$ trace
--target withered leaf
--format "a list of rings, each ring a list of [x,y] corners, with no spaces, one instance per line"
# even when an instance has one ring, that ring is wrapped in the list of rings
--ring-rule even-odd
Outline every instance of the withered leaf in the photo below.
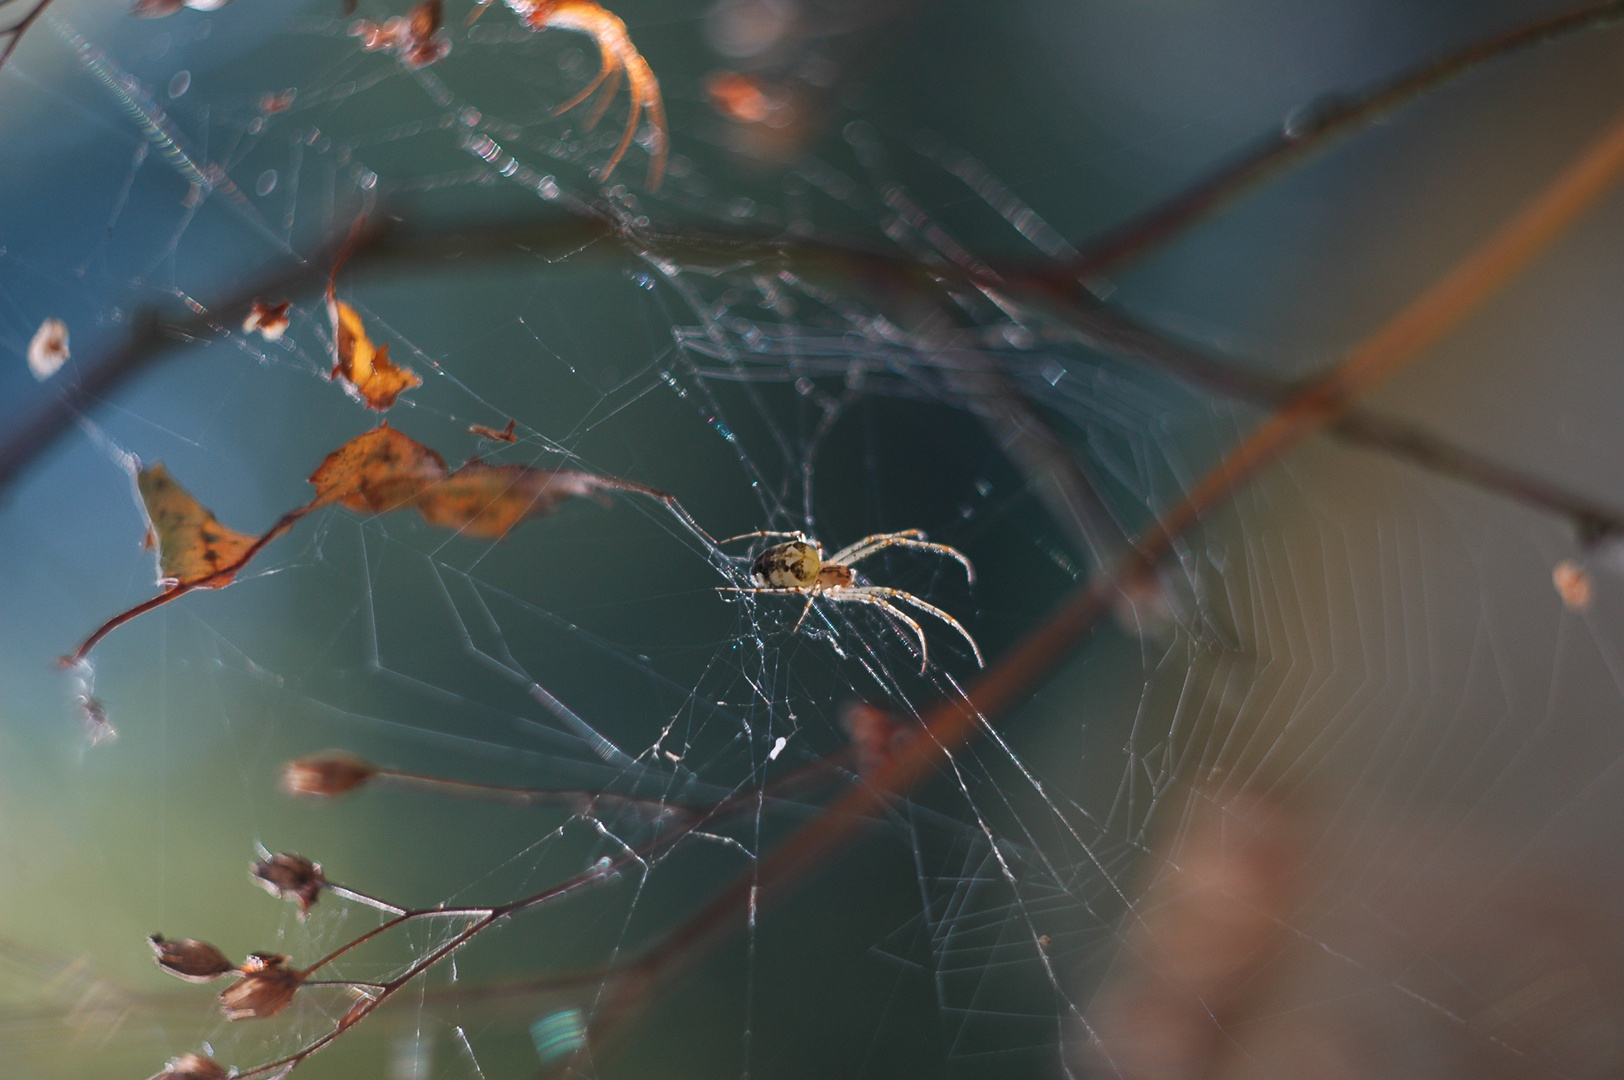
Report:
[[[450,43],[438,32],[441,24],[443,0],[423,0],[405,17],[394,17],[381,24],[359,19],[350,29],[350,35],[361,39],[362,48],[368,51],[390,49],[398,53],[407,67],[415,69],[437,62],[450,52]]]
[[[383,423],[330,453],[309,479],[317,491],[311,502],[287,512],[257,539],[225,528],[157,464],[137,478],[151,525],[148,536],[158,544],[166,591],[108,620],[60,663],[66,668],[80,662],[107,632],[194,589],[224,587],[257,552],[316,508],[336,504],[360,513],[376,514],[414,505],[430,524],[483,539],[500,539],[523,519],[549,513],[568,497],[589,496],[607,504],[610,491],[635,493],[659,500],[681,515],[675,499],[666,493],[632,481],[571,470],[555,471],[519,465],[490,466],[476,459],[451,472],[440,454]]]
[[[586,495],[608,504],[604,479],[577,471],[552,471],[516,465],[493,466],[474,459],[422,492],[415,501],[419,511],[430,524],[458,531],[469,537],[500,539],[526,517],[548,514],[567,498]]]
[[[338,504],[361,513],[384,513],[410,504],[430,485],[446,476],[448,471],[444,459],[436,452],[388,426],[386,422],[348,442],[330,454],[310,477],[310,482],[317,487],[316,505]]]
[[[235,970],[236,966],[214,945],[195,939],[167,940],[161,935],[154,934],[149,937],[148,942],[154,953],[157,964],[167,972],[188,981],[199,982],[210,981]]]
[[[370,408],[381,411],[392,407],[400,393],[420,385],[423,380],[408,368],[396,365],[389,358],[387,345],[375,346],[366,335],[360,315],[349,305],[330,297],[328,303],[329,314],[334,326],[336,363],[329,376],[339,380]]]
[[[389,358],[387,345],[376,346],[367,335],[360,314],[351,306],[336,298],[336,282],[339,271],[362,236],[366,220],[363,215],[355,222],[348,241],[335,258],[326,294],[328,312],[333,327],[335,362],[329,377],[340,380],[350,392],[370,408],[381,411],[390,408],[402,392],[420,385],[423,381],[408,368],[394,364]]]
[[[486,439],[510,444],[518,442],[518,437],[515,433],[516,429],[516,420],[510,419],[505,427],[499,430],[480,424],[471,424],[468,429],[470,433]]]
[[[241,968],[242,977],[219,994],[222,1011],[229,1020],[272,1017],[282,1011],[292,1000],[303,983],[304,975],[289,966],[289,958],[279,954],[252,954]]]
[[[140,470],[137,475],[137,485],[149,524],[149,542],[155,542],[158,550],[161,584],[167,587],[182,585],[199,588],[219,588],[230,583],[234,570],[258,538],[224,527],[213,514],[177,483],[160,461]]]

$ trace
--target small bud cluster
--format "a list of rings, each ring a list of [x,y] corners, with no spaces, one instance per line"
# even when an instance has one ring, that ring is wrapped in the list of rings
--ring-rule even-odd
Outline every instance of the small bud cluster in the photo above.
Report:
[[[298,854],[283,853],[251,865],[252,879],[269,893],[282,899],[296,900],[299,904],[301,917],[307,914],[327,884],[320,865]]]
[[[189,1053],[170,1060],[163,1072],[152,1078],[152,1080],[226,1080],[229,1074],[225,1068],[211,1058],[202,1055]]]
[[[283,784],[286,791],[294,795],[321,797],[331,797],[345,794],[364,784],[380,771],[377,767],[351,755],[338,751],[329,751],[297,759],[284,766]]]

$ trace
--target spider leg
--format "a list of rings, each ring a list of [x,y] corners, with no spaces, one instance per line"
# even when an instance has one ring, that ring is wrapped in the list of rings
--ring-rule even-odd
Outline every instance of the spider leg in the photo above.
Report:
[[[865,537],[839,550],[826,561],[848,563],[853,559],[862,558],[866,549],[887,546],[882,542],[896,539],[925,540],[926,534],[921,530],[906,530],[898,532],[875,534]]]
[[[593,106],[584,124],[584,128],[589,131],[594,129],[612,103],[623,79],[624,67],[616,63],[609,72],[607,83],[597,102]],[[630,104],[634,119],[637,111],[637,103],[634,98]]]
[[[740,534],[717,542],[718,546],[744,539],[766,537],[792,539],[812,543],[817,547],[817,542],[810,539],[800,532],[791,532],[764,530]]]
[[[928,666],[928,649],[923,629],[917,621],[896,607],[883,597],[866,591],[862,588],[843,587],[826,590],[824,594],[831,600],[861,603],[879,607],[889,616],[904,623],[912,629],[916,636],[920,648],[921,660],[920,673],[924,674]]]
[[[640,117],[646,112],[660,134],[660,143],[650,154],[649,189],[655,190],[663,177],[666,158],[667,131],[658,80],[631,40],[622,21],[593,0],[508,0],[510,5],[524,12],[525,21],[534,29],[556,27],[578,31],[591,36],[598,46],[603,63],[599,78],[615,79],[612,89],[617,90],[620,78],[629,76],[631,104],[626,128],[616,149],[597,176],[600,182],[606,181],[627,151],[636,132]],[[612,91],[595,109],[588,122],[588,128],[599,119],[612,96]],[[580,96],[572,105],[586,99]]]
[[[585,101],[602,84],[609,75],[612,69],[619,71],[612,63],[610,56],[606,51],[600,51],[601,63],[600,70],[594,79],[584,88],[566,102],[556,107],[553,111],[553,116],[561,115]]]
[[[807,592],[807,601],[800,616],[791,631],[792,636],[797,633],[812,609],[815,600],[821,591],[818,585],[814,584]]]
[[[616,149],[599,174],[598,180],[605,183],[628,149],[635,134],[642,107],[642,103],[634,93],[631,98],[627,123],[620,141]]]
[[[956,549],[944,544],[928,542],[922,539],[924,534],[915,530],[908,533],[885,534],[866,538],[829,557],[826,562],[848,565],[893,546],[926,551],[953,558],[964,567],[969,582],[973,584],[975,580],[974,569],[969,559]]]
[[[980,667],[985,667],[984,660],[977,644],[963,625],[948,613],[922,600],[910,593],[894,588],[879,586],[855,586],[841,592],[854,592],[877,597],[882,597],[908,604],[934,616],[955,629],[968,643]]]
[[[658,141],[649,152],[649,164],[646,186],[652,193],[660,188],[665,174],[670,137],[663,102],[656,79],[648,65],[639,57],[640,67],[628,66],[630,90],[642,100],[645,112],[656,132]]]

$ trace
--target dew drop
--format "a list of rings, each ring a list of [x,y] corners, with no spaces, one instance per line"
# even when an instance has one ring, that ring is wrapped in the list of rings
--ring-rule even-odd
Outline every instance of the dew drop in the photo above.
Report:
[[[278,172],[273,169],[267,169],[259,175],[255,189],[258,196],[265,197],[275,190],[278,180]]]
[[[364,190],[371,190],[376,187],[378,180],[377,173],[370,171],[363,172],[359,179],[359,186]]]
[[[168,94],[171,99],[177,99],[185,94],[191,85],[191,76],[189,70],[183,69],[175,74],[170,81],[168,87]]]

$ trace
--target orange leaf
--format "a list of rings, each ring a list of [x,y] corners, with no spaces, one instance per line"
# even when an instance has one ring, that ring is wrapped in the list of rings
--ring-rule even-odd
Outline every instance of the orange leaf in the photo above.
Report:
[[[556,472],[516,465],[491,466],[474,459],[423,492],[417,499],[417,507],[429,524],[455,530],[472,537],[499,539],[526,517],[549,514],[566,498],[588,495],[608,504],[605,480],[585,473],[570,471]]]
[[[160,462],[138,472],[137,485],[149,522],[149,537],[156,537],[162,583],[166,587],[185,585],[203,588],[218,588],[230,583],[231,575],[224,575],[215,580],[206,580],[239,563],[257,538],[223,527],[213,514],[176,482]]]
[[[422,379],[408,368],[396,365],[389,358],[387,345],[375,346],[367,336],[361,318],[354,308],[336,299],[330,287],[328,298],[328,310],[334,329],[336,362],[330,377],[340,379],[350,391],[372,409],[383,411],[390,408],[402,392],[421,385]]]
[[[65,667],[78,663],[112,630],[195,589],[224,587],[263,548],[315,509],[335,504],[360,513],[378,514],[414,505],[431,525],[456,530],[475,538],[500,539],[525,518],[549,513],[568,497],[589,496],[607,504],[611,490],[639,494],[661,501],[698,530],[670,495],[632,481],[574,471],[553,471],[517,465],[492,466],[474,459],[452,473],[438,453],[382,423],[330,453],[309,479],[317,491],[311,502],[286,512],[257,539],[224,528],[157,464],[139,475],[138,482],[149,518],[149,536],[156,536],[167,590],[108,620],[61,662]]]
[[[469,426],[468,431],[472,434],[489,440],[507,443],[514,443],[518,441],[516,433],[516,420],[510,419],[505,427],[499,430],[477,423]]]
[[[309,479],[318,489],[313,505],[338,504],[361,513],[384,513],[410,504],[431,484],[445,477],[448,470],[443,458],[436,452],[383,423],[331,452]]]

